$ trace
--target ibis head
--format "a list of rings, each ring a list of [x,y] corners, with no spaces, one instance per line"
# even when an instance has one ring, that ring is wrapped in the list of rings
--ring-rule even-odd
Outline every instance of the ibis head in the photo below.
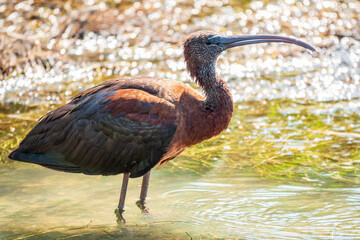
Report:
[[[184,42],[184,55],[188,70],[190,71],[192,77],[197,77],[195,76],[202,73],[198,72],[202,69],[214,68],[218,56],[224,51],[231,48],[252,44],[276,42],[292,44],[298,45],[311,51],[315,51],[315,48],[303,41],[288,37],[272,35],[239,35],[225,36],[212,31],[198,31],[188,36]]]

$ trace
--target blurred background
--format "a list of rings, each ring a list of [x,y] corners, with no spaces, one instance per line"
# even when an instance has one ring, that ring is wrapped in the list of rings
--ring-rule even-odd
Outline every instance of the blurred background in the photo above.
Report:
[[[351,239],[360,238],[360,3],[356,0],[302,0],[255,1],[247,0],[150,0],[142,1],[120,0],[84,0],[72,1],[50,0],[0,0],[0,239],[110,239],[122,237],[126,239],[200,239],[234,238],[247,239],[273,237],[279,239]],[[218,59],[217,70],[230,86],[235,103],[235,112],[229,128],[217,137],[189,149],[166,166],[153,172],[150,184],[148,205],[152,214],[143,216],[134,204],[138,196],[140,179],[131,180],[125,217],[128,221],[127,226],[117,227],[113,211],[118,199],[122,176],[98,177],[61,173],[28,164],[11,162],[7,156],[35,124],[38,118],[66,102],[75,94],[109,79],[143,76],[163,77],[188,83],[198,90],[186,71],[182,55],[182,41],[189,33],[206,28],[226,35],[247,34],[275,34],[299,38],[317,47],[318,53],[312,54],[297,46],[281,44],[250,45],[228,51]]]

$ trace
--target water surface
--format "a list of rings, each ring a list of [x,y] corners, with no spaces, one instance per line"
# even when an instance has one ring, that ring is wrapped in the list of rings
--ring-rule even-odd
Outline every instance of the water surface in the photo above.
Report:
[[[143,215],[135,205],[139,193],[140,179],[134,179],[130,183],[126,204],[125,216],[128,223],[124,226],[117,226],[113,212],[118,200],[121,177],[97,177],[59,173],[39,167],[17,163],[10,169],[2,169],[0,181],[1,190],[0,203],[0,239],[42,239],[72,237],[80,236],[85,239],[112,239],[116,237],[139,239],[157,239],[162,236],[171,239],[193,239],[230,238],[258,239],[263,238],[290,239],[354,239],[360,235],[359,221],[360,217],[360,187],[317,187],[310,184],[295,184],[291,181],[264,180],[249,173],[222,165],[220,161],[210,170],[201,176],[187,172],[173,172],[168,168],[152,172],[148,203],[150,215]]]

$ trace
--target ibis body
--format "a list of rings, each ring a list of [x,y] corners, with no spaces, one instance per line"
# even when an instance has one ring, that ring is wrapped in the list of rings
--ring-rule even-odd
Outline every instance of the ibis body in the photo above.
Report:
[[[179,155],[186,148],[217,135],[227,127],[231,119],[233,111],[233,102],[228,86],[215,71],[216,60],[220,53],[229,48],[250,44],[269,42],[284,42],[298,45],[310,50],[314,50],[311,46],[301,41],[290,38],[270,35],[261,35],[223,36],[211,31],[202,31],[191,34],[184,42],[184,55],[187,68],[191,76],[204,92],[204,96],[199,93],[184,83],[166,79],[144,77],[131,79],[124,79],[108,81],[82,92],[75,96],[66,104],[48,113],[40,119],[38,124],[29,132],[18,148],[9,155],[10,159],[38,164],[51,169],[67,172],[97,175],[112,175],[124,173],[123,185],[119,204],[120,216],[123,210],[128,177],[140,177],[147,173],[147,179],[144,178],[141,197],[142,205],[145,201],[150,170],[155,166],[163,164]]]

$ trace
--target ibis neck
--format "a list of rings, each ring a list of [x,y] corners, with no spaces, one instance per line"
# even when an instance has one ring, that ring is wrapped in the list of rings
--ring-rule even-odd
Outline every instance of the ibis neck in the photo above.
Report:
[[[229,87],[225,81],[221,77],[216,74],[215,67],[215,63],[213,66],[209,66],[200,68],[195,77],[196,82],[198,83],[205,93],[206,97],[204,104],[205,108],[211,111],[221,110],[222,111],[226,111],[233,112],[233,105],[232,98]]]

